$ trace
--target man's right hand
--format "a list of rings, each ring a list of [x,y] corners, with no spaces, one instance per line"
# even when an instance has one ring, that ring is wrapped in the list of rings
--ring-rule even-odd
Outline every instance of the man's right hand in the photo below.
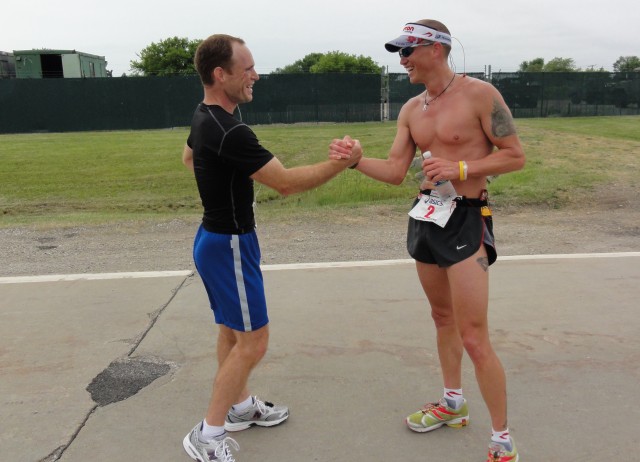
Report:
[[[329,146],[329,158],[335,160],[347,160],[351,166],[359,162],[362,156],[362,148],[358,140],[354,140],[347,135],[342,139],[334,139]]]

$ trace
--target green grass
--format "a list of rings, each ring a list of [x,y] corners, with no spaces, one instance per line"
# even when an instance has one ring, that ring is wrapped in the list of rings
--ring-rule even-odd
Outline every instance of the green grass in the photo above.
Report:
[[[523,170],[499,177],[490,184],[490,191],[494,201],[499,204],[530,205],[541,205],[556,208],[592,200],[594,191],[609,184],[625,184],[637,188],[638,184],[636,172],[640,166],[640,116],[623,117],[558,118],[538,119],[516,119],[516,124],[527,158],[527,164]]]
[[[534,128],[548,130],[554,132],[571,134],[584,135],[588,141],[592,136],[621,140],[640,141],[640,118],[636,116],[630,116],[626,117],[591,117],[569,118],[548,118],[530,119],[526,121],[526,125]]]
[[[102,132],[55,134],[7,135],[0,137],[2,170],[0,174],[0,208],[3,214],[3,222],[27,223],[32,221],[65,220],[82,222],[89,220],[101,221],[116,217],[145,213],[170,213],[185,208],[193,210],[193,186],[191,177],[181,166],[179,154],[187,130],[176,131]]]
[[[144,219],[163,220],[201,214],[201,207],[192,175],[181,164],[181,154],[188,132],[187,128],[167,130],[0,135],[0,226],[45,225],[75,225]],[[635,185],[640,163],[640,117],[595,117],[591,118],[516,119],[516,124],[527,154],[527,165],[522,171],[500,176],[491,182],[490,191],[496,206],[509,205],[558,207],[587,198],[598,187],[612,181],[623,181]],[[329,183],[312,191],[284,198],[268,188],[256,185],[261,214],[321,213],[344,208],[356,209],[366,204],[385,204],[405,207],[415,194],[417,184],[411,170],[402,186],[392,186],[374,181],[355,171],[348,170]],[[254,126],[260,141],[288,167],[326,160],[329,141],[348,134],[361,140],[367,156],[385,157],[395,134],[395,122],[381,123],[284,125]]]

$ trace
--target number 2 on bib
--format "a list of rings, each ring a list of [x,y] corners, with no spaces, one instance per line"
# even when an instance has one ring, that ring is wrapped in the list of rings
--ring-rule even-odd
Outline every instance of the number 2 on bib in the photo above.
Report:
[[[430,218],[430,216],[434,213],[435,209],[436,208],[432,205],[429,205],[427,208],[427,212],[424,216],[424,218]]]

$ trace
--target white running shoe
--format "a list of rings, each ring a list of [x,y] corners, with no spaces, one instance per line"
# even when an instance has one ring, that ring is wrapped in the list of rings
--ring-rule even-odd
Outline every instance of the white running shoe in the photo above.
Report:
[[[289,409],[285,406],[275,405],[269,402],[264,402],[253,396],[253,404],[243,411],[237,412],[232,409],[228,412],[225,422],[225,429],[232,432],[244,430],[254,425],[268,427],[277,425],[286,420],[289,416]]]
[[[238,443],[232,438],[226,436],[226,433],[219,437],[205,443],[200,440],[201,435],[202,421],[194,427],[190,433],[186,435],[183,441],[183,446],[188,455],[193,459],[199,462],[236,462],[231,452],[230,447],[237,451],[239,447]]]

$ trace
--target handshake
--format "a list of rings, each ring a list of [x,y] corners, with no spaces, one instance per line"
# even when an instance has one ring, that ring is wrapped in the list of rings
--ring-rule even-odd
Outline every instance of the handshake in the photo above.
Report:
[[[329,159],[334,160],[344,160],[349,163],[349,168],[353,169],[356,168],[362,156],[362,148],[358,140],[354,140],[347,135],[342,139],[334,139],[329,146]]]

